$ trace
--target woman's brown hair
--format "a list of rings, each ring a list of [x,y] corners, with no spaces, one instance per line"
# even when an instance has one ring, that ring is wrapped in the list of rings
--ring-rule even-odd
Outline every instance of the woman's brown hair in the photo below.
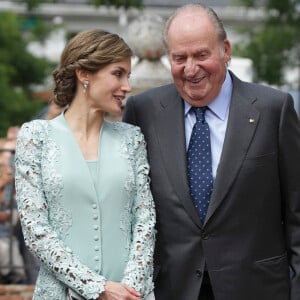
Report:
[[[96,72],[109,64],[119,62],[127,59],[132,56],[132,51],[122,38],[116,34],[101,30],[95,29],[89,30],[81,31],[68,42],[62,53],[59,67],[53,71],[54,87],[54,101],[59,107],[64,107],[72,102],[76,90],[77,84],[76,69],[80,68],[92,73]]]

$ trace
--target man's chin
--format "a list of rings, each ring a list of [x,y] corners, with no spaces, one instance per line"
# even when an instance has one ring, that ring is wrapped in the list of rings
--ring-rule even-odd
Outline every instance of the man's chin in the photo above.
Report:
[[[208,99],[202,95],[198,95],[192,94],[194,95],[186,95],[186,96],[182,98],[192,106],[198,107],[203,106],[205,106],[209,104],[211,102],[206,100]]]
[[[200,102],[204,100],[202,99],[206,99],[205,98],[203,94],[195,93],[188,93],[185,98],[189,101],[194,102]]]

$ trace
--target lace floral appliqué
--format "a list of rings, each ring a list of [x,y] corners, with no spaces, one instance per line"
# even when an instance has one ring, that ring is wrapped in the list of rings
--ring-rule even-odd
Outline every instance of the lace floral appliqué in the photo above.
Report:
[[[124,188],[132,202],[129,202],[123,217],[121,217],[120,227],[128,237],[132,236],[132,239],[127,242],[131,244],[129,257],[122,282],[123,282],[142,293],[143,297],[150,293],[153,289],[152,272],[153,274],[153,252],[155,237],[155,213],[153,200],[149,185],[149,166],[147,160],[146,150],[144,138],[139,128],[128,125],[129,124],[116,123],[115,126],[119,126],[124,138],[123,139],[120,150],[122,156],[129,160],[131,167],[128,171],[128,179]],[[129,230],[133,230],[132,235],[128,232],[128,224],[126,220],[130,220],[129,215],[134,215],[132,227]]]
[[[66,286],[72,287],[87,299],[97,299],[100,293],[104,290],[105,278],[92,272],[91,270],[81,263],[68,247],[62,242],[62,238],[67,234],[71,219],[69,214],[60,205],[58,200],[62,189],[60,177],[56,172],[52,163],[57,159],[58,151],[54,142],[49,139],[49,125],[48,121],[42,120],[37,120],[23,125],[18,136],[16,152],[16,184],[17,200],[24,236],[26,243],[29,247],[42,262],[37,287],[34,295],[34,299],[43,300],[50,299],[61,300],[65,299],[65,290]]]

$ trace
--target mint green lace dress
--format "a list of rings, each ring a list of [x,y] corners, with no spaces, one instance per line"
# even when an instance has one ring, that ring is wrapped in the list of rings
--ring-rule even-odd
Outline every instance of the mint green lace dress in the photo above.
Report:
[[[87,299],[97,299],[104,288],[106,280],[122,282],[136,289],[145,297],[153,290],[152,276],[153,268],[153,252],[155,237],[155,209],[149,186],[149,172],[144,139],[138,127],[122,123],[113,123],[104,121],[99,137],[98,160],[92,161],[85,160],[71,131],[62,114],[51,121],[37,120],[26,123],[22,126],[17,139],[16,158],[16,194],[22,227],[26,244],[42,262],[33,300],[66,300],[66,287],[70,288]]]

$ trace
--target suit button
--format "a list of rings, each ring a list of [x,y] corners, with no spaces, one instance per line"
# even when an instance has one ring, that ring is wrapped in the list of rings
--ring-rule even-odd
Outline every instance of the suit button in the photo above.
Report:
[[[202,231],[201,236],[203,240],[205,240],[209,239],[210,235],[209,237],[209,234],[204,231]]]
[[[197,277],[201,277],[202,275],[202,271],[198,269],[197,271],[196,269],[196,273]]]

